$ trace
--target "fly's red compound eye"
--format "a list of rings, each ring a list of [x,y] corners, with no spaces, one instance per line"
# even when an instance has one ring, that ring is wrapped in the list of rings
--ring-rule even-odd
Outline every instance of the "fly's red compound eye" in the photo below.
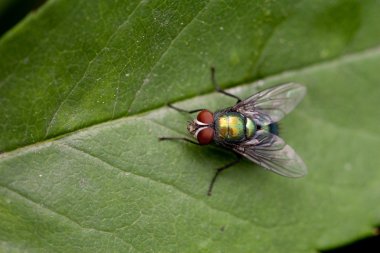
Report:
[[[204,145],[211,143],[213,139],[214,133],[214,129],[210,127],[206,127],[198,132],[197,137],[197,141],[198,139],[199,144]]]
[[[211,111],[206,110],[202,110],[197,116],[197,120],[203,123],[208,124],[212,124],[214,120],[213,113],[209,112]]]

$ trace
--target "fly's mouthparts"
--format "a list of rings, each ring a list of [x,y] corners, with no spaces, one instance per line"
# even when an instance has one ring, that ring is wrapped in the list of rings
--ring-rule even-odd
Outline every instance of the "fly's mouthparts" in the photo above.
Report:
[[[190,133],[193,135],[194,135],[196,131],[199,127],[195,121],[189,121],[187,127],[187,129],[189,132]]]

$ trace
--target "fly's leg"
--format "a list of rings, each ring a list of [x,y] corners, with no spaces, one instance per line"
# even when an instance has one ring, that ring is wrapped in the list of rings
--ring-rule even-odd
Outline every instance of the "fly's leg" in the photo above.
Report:
[[[160,136],[159,141],[169,140],[174,141],[185,141],[193,144],[200,145],[200,144],[190,139],[182,137],[161,137]],[[189,113],[190,114],[204,110],[204,109],[186,110],[176,107],[171,104],[168,104],[168,108],[169,107],[179,112]]]
[[[222,167],[218,168],[215,173],[214,176],[211,181],[209,187],[207,194],[209,196],[211,196],[213,187],[214,184],[218,175],[223,171],[227,169],[240,162],[241,160],[241,156],[239,155],[237,155],[236,160],[233,161],[227,164]]]
[[[203,109],[187,110],[176,107],[171,104],[167,104],[168,106],[169,107],[179,112],[183,112],[191,114],[197,112],[204,110],[205,109]]]
[[[172,141],[185,141],[196,145],[200,145],[200,144],[190,139],[183,137],[159,137],[159,141],[171,140]]]
[[[213,84],[215,87],[216,91],[223,94],[234,98],[238,100],[237,101],[236,103],[238,103],[242,101],[242,99],[237,96],[227,92],[222,89],[216,81],[215,74],[215,68],[213,67],[211,67],[211,80]]]

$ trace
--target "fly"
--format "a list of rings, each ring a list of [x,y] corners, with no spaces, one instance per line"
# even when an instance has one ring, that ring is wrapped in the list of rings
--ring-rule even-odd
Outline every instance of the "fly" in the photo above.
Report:
[[[224,170],[231,167],[239,162],[243,157],[259,165],[264,168],[283,176],[294,178],[301,177],[307,174],[307,168],[304,162],[290,146],[285,143],[283,139],[278,136],[278,127],[277,122],[296,107],[306,94],[306,88],[302,85],[294,83],[288,83],[264,90],[244,100],[221,89],[215,79],[215,69],[211,67],[211,78],[216,90],[223,94],[237,99],[237,103],[233,106],[213,112],[206,109],[187,110],[181,109],[169,104],[170,107],[180,112],[184,112],[192,114],[198,112],[197,117],[187,125],[187,130],[197,141],[188,138],[178,137],[162,137],[158,140],[180,140],[199,145],[215,144],[221,147],[232,151],[237,155],[237,159],[217,169],[210,183],[207,194],[211,195],[213,186],[218,175]]]

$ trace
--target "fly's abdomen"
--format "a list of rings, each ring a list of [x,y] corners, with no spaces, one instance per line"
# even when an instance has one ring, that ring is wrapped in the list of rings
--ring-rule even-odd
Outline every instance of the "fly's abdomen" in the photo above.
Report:
[[[254,123],[251,119],[247,118],[241,114],[236,112],[229,112],[225,113],[221,113],[215,117],[215,128],[216,136],[220,141],[231,142],[240,142],[244,140],[253,136],[256,128]]]
[[[278,123],[271,123],[271,124],[264,126],[259,126],[257,127],[261,130],[263,130],[276,135],[279,135],[279,128]]]

